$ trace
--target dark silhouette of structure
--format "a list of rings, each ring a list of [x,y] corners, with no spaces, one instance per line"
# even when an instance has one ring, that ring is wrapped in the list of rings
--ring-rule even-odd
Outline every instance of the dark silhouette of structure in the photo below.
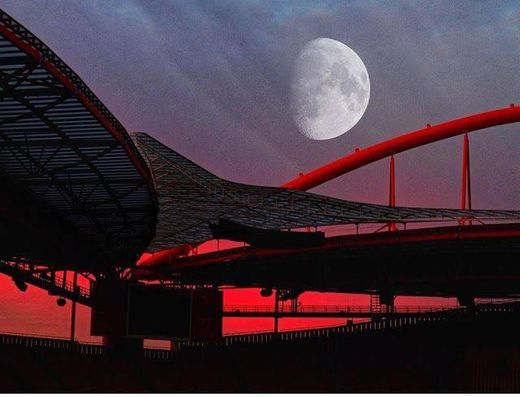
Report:
[[[501,305],[472,312],[465,310],[432,318],[414,318],[385,320],[328,329],[299,331],[276,334],[245,335],[225,338],[216,343],[189,342],[179,343],[174,351],[144,349],[125,355],[113,355],[107,347],[73,343],[69,341],[0,334],[0,379],[3,391],[78,392],[170,392],[174,391],[199,392],[219,391],[224,392],[417,392],[426,391],[447,392],[519,392],[520,353],[517,342],[519,329],[517,305]]]
[[[476,304],[476,298],[516,298],[520,292],[520,274],[516,262],[520,247],[520,210],[472,210],[468,132],[520,121],[520,107],[513,105],[424,128],[356,152],[278,187],[244,185],[219,178],[142,132],[129,133],[71,69],[41,41],[3,11],[0,15],[0,206],[9,210],[0,212],[0,272],[9,275],[22,292],[30,283],[59,296],[58,305],[64,305],[64,298],[92,307],[92,333],[104,337],[103,346],[79,344],[74,339],[74,315],[71,326],[71,341],[15,335],[0,335],[0,382],[7,391],[519,391],[520,357],[516,342],[519,309],[517,303]],[[412,208],[395,206],[395,155],[406,150],[464,133],[461,209]],[[389,206],[358,203],[318,195],[305,191],[342,174],[390,156]],[[281,333],[264,334],[221,337],[222,316],[257,316],[282,317],[360,317],[373,320],[339,327]],[[363,292],[373,295],[369,308],[311,309],[297,306],[297,298],[303,291]],[[275,307],[271,310],[224,307],[220,286],[261,287],[263,296],[275,293]],[[438,310],[394,308],[396,295],[455,296],[461,307]],[[374,224],[379,233],[327,237],[318,226]],[[198,255],[197,245],[220,237],[244,243],[243,247]],[[143,349],[142,342],[145,337],[175,340],[171,351]],[[89,276],[90,287],[77,286],[77,274]],[[145,250],[154,254],[138,263]],[[291,301],[291,310],[285,310],[282,301]],[[66,271],[76,273],[72,280],[66,280]]]

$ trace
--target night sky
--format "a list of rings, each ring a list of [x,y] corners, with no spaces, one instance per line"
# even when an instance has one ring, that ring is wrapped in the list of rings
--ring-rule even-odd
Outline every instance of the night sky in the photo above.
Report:
[[[298,175],[353,151],[408,131],[473,113],[520,103],[520,2],[514,1],[299,1],[236,0],[188,1],[0,0],[0,6],[47,44],[70,66],[75,70],[129,131],[146,131],[192,160],[222,177],[251,184],[280,185]],[[311,141],[298,132],[290,112],[290,85],[294,61],[305,44],[320,36],[342,41],[359,55],[368,69],[371,86],[371,97],[367,111],[359,123],[346,135],[327,141]],[[520,145],[519,126],[514,124],[471,134],[473,208],[519,208]],[[397,156],[397,205],[457,207],[460,191],[461,136]],[[385,203],[388,195],[388,162],[384,160],[324,185],[314,191],[347,199]]]

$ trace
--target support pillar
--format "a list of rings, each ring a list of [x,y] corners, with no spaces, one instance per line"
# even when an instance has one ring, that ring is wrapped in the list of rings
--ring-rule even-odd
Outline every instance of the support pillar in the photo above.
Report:
[[[471,196],[471,189],[470,166],[470,159],[469,138],[467,133],[464,134],[463,143],[462,170],[461,187],[461,193],[460,206],[462,210],[468,209],[472,209]],[[465,220],[463,218],[459,223],[464,226]],[[468,221],[470,225],[472,221]]]
[[[384,291],[380,293],[380,303],[385,306],[385,311],[390,313],[394,311],[394,307],[395,297],[392,293]]]
[[[458,303],[460,306],[464,306],[468,308],[474,308],[475,304],[475,297],[471,294],[463,294],[457,297]]]
[[[118,355],[135,355],[141,353],[143,345],[143,340],[139,338],[132,338],[127,336],[127,326],[128,284],[121,280],[115,275],[111,275],[97,280],[92,291],[93,303],[91,323],[91,335],[103,336],[103,344],[111,354]]]
[[[389,184],[389,206],[391,207],[395,207],[396,203],[396,199],[395,176],[395,160],[393,155],[391,155],[390,158]],[[393,231],[397,230],[397,229],[394,222],[388,224],[388,231]]]
[[[292,312],[296,313],[298,310],[298,297],[294,298],[291,298],[290,300],[291,308],[291,312]]]
[[[76,318],[76,304],[77,304],[75,299],[72,299],[71,306],[71,320],[70,339],[71,341],[75,341]],[[73,289],[74,293],[76,293],[78,289],[77,284],[78,279],[77,272],[73,271]],[[65,285],[66,275],[66,271],[64,274],[64,283]]]
[[[274,314],[274,333],[277,334],[279,330],[279,289],[276,289],[275,293]]]
[[[380,313],[381,309],[380,295],[376,293],[372,294],[370,294],[370,304],[369,309],[370,313]]]
[[[395,160],[393,154],[390,158],[390,164],[389,185],[389,206],[391,207],[395,207]]]

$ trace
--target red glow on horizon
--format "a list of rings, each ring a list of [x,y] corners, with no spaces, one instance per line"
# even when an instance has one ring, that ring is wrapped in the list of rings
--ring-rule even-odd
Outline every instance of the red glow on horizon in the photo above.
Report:
[[[67,338],[70,333],[70,315],[71,305],[69,300],[64,307],[57,307],[56,302],[57,296],[49,296],[47,292],[34,286],[29,285],[26,292],[22,292],[17,289],[10,277],[0,274],[0,288],[2,295],[0,302],[0,332],[42,335]],[[365,295],[307,292],[301,295],[298,301],[305,305],[368,305],[369,297]],[[274,322],[272,318],[224,318],[223,329],[225,334],[249,332],[273,332]],[[259,289],[226,289],[224,293],[224,305],[274,305],[274,296],[265,298],[260,296]],[[288,318],[279,320],[279,327],[280,331],[313,327],[341,325],[345,323],[345,319],[308,319]],[[90,336],[90,308],[77,304],[77,321],[76,334],[78,340],[86,342],[100,343],[102,338]],[[437,298],[399,297],[395,300],[397,305],[415,305],[419,304],[430,305],[453,305],[456,301],[452,298]]]

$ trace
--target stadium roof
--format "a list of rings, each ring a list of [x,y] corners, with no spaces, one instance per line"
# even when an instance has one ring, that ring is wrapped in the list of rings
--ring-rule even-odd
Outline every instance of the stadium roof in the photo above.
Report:
[[[209,225],[223,219],[238,223],[242,225],[266,229],[283,229],[344,224],[401,222],[435,222],[460,219],[461,217],[476,218],[482,221],[490,221],[520,219],[520,211],[492,210],[466,210],[394,207],[352,202],[284,188],[246,185],[225,180],[214,175],[169,148],[146,133],[139,132],[131,134],[139,150],[147,162],[152,173],[158,195],[159,211],[156,235],[148,249],[152,252],[186,243],[199,243],[213,238]]]
[[[497,220],[520,219],[520,211],[471,211],[419,208],[399,208],[351,202],[284,188],[245,185],[224,180],[210,173],[144,133],[135,133],[133,142],[123,127],[84,83],[57,55],[25,28],[0,10],[0,182],[3,186],[0,197],[0,260],[15,257],[48,263],[96,265],[130,265],[145,248],[155,251],[187,243],[199,243],[212,238],[210,224],[225,219],[242,225],[267,229],[282,229],[356,223],[418,222],[455,220],[461,217]],[[1,211],[4,206],[10,211]]]
[[[8,183],[20,187],[58,223],[77,232],[76,241],[97,259],[114,263],[131,260],[143,250],[153,236],[156,212],[155,194],[149,171],[124,128],[84,83],[57,55],[30,32],[0,9],[0,177]],[[62,258],[50,258],[43,252],[33,252],[33,246],[29,240],[15,255],[42,260],[57,259],[67,262],[75,260],[73,251],[64,252]],[[52,240],[59,236],[43,236]]]

